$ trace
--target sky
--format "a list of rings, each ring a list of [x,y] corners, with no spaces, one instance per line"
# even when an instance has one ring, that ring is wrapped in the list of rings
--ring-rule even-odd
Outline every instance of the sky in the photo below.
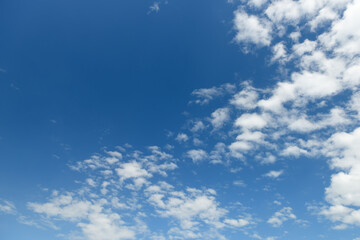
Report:
[[[304,239],[360,240],[360,14],[360,0],[157,0],[123,0],[119,1],[77,0],[52,1],[36,0],[2,0],[0,7],[0,239],[9,240],[121,240],[125,239],[174,240],[182,239],[257,240]]]

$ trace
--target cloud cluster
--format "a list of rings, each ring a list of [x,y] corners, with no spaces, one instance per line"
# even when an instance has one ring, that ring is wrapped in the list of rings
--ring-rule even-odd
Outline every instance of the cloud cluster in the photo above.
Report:
[[[298,158],[319,158],[328,160],[333,173],[324,194],[326,202],[319,213],[338,225],[336,229],[343,229],[351,225],[360,225],[360,130],[359,126],[360,116],[360,0],[280,0],[274,1],[252,0],[245,2],[234,11],[234,42],[240,45],[245,52],[261,47],[268,47],[270,63],[278,66],[282,74],[276,84],[265,89],[254,88],[249,80],[240,85],[230,84],[193,90],[191,102],[203,107],[220,97],[227,96],[228,101],[212,109],[207,116],[200,116],[190,120],[191,124],[173,138],[181,146],[184,162],[193,162],[197,166],[203,164],[221,164],[228,167],[230,173],[237,173],[250,162],[263,166]],[[147,154],[134,150],[129,152],[123,147],[118,147],[119,151],[106,151],[102,154],[95,154],[88,159],[71,164],[71,169],[86,175],[80,189],[60,193],[55,191],[45,203],[29,202],[28,208],[50,221],[67,221],[75,224],[86,238],[92,240],[110,240],[151,238],[158,239],[225,239],[221,232],[226,228],[235,229],[247,228],[255,224],[251,217],[231,216],[231,212],[220,204],[215,190],[205,187],[195,188],[171,183],[172,172],[179,167],[179,160],[156,146],[150,146]],[[275,227],[281,227],[284,222],[297,219],[291,207],[284,207],[267,218],[267,223]],[[149,217],[169,219],[166,232],[152,232],[144,221]],[[282,180],[284,170],[273,170],[257,176]],[[2,201],[0,205],[0,212],[11,213],[16,209],[10,202]],[[247,183],[232,180],[233,185],[247,187]],[[252,238],[263,239],[256,233],[245,233]]]

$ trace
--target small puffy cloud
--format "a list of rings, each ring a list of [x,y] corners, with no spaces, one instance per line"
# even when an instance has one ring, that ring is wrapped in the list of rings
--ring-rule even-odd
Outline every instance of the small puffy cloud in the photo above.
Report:
[[[222,91],[220,88],[212,87],[213,88],[209,88],[205,89],[206,88],[198,89],[194,90],[191,94],[198,98],[195,101],[195,103],[203,105],[208,103],[216,97],[222,95]]]
[[[122,159],[122,157],[123,157],[121,153],[116,151],[106,151],[106,153],[112,157],[120,159]]]
[[[224,222],[225,223],[233,227],[244,227],[250,224],[250,222],[246,219],[225,219]]]
[[[271,62],[275,62],[282,63],[286,62],[288,57],[287,54],[286,48],[284,44],[285,43],[279,42],[281,43],[278,43],[272,47],[273,57],[271,58]]]
[[[242,187],[246,187],[246,184],[241,180],[235,180],[233,183],[234,186]]]
[[[247,114],[247,113],[242,115],[238,118],[237,118],[235,122],[235,126],[244,128],[245,129],[260,129],[266,126],[267,125],[267,121],[264,118],[264,117],[256,113],[251,114]]]
[[[76,199],[75,200],[71,194],[67,194],[65,195],[61,195],[53,197],[49,202],[43,204],[35,203],[28,203],[28,207],[33,211],[37,213],[44,214],[49,217],[57,217],[66,220],[73,221],[77,221],[83,219],[87,217],[90,211],[94,211],[101,208],[101,205],[94,205],[89,201],[83,201]]]
[[[257,107],[257,104],[258,94],[255,90],[255,89],[249,86],[249,83],[245,83],[245,88],[241,91],[233,96],[233,97],[230,101],[230,103],[240,109],[253,109]]]
[[[249,141],[258,142],[262,142],[265,137],[265,136],[262,132],[258,131],[251,132],[249,131],[244,131],[244,132],[236,137],[236,140],[243,141]]]
[[[271,42],[271,36],[272,28],[270,23],[266,20],[258,17],[254,15],[249,15],[245,12],[241,10],[234,11],[235,16],[234,21],[234,26],[237,33],[234,39],[237,43],[242,44],[253,44],[259,46],[269,46]]]
[[[123,223],[119,215],[115,213],[107,214],[95,212],[88,215],[89,222],[87,223],[82,222],[78,224],[85,236],[90,240],[116,240],[131,239],[135,239],[135,232],[127,227],[122,225]]]
[[[176,136],[175,140],[179,142],[179,143],[183,142],[187,142],[189,138],[185,133],[180,133]]]
[[[90,201],[77,199],[68,193],[67,195],[55,195],[49,202],[41,204],[37,203],[28,203],[28,207],[32,210],[37,213],[46,215],[47,217],[51,217],[77,223],[76,225],[81,228],[82,232],[87,239],[92,240],[112,240],[135,239],[135,232],[124,225],[124,224],[119,215],[110,211],[103,212],[103,205],[107,202],[103,200],[97,201]]]
[[[228,84],[224,84],[219,87],[203,88],[194,90],[192,93],[193,96],[195,96],[196,100],[192,101],[190,101],[190,103],[194,102],[194,103],[202,105],[207,104],[211,101],[217,97],[222,96],[227,93],[232,93],[235,89],[235,85],[226,83]]]
[[[92,179],[91,178],[87,178],[86,181],[86,182],[89,186],[94,187],[96,186],[96,182]]]
[[[120,165],[120,168],[117,168],[116,171],[119,177],[123,180],[125,180],[131,178],[136,178],[149,177],[152,175],[145,169],[143,169],[141,164],[135,161],[132,162],[124,163]]]
[[[156,193],[149,196],[149,202],[155,206],[163,217],[171,217],[176,219],[179,221],[181,229],[176,232],[188,232],[189,235],[200,237],[199,233],[194,232],[201,223],[205,223],[210,226],[219,227],[223,226],[220,220],[226,213],[226,210],[218,207],[218,204],[213,195],[213,191],[203,191],[196,189],[188,188],[186,192],[172,192],[160,194]]]
[[[274,179],[279,177],[279,176],[283,174],[283,170],[275,171],[273,170],[263,175],[266,177],[273,178],[274,178]]]
[[[232,152],[236,152],[240,153],[245,152],[252,149],[253,147],[253,145],[246,141],[237,141],[233,143],[229,146],[229,148]]]
[[[305,118],[303,117],[300,118],[294,121],[289,124],[289,129],[295,131],[304,133],[313,131],[319,128],[320,126],[316,124],[311,122]]]
[[[297,146],[289,146],[281,152],[280,155],[285,156],[290,156],[299,157],[301,155],[306,155],[309,153],[306,150],[302,149]]]
[[[310,53],[314,51],[316,46],[316,42],[315,41],[311,41],[307,39],[303,41],[304,42],[293,45],[292,48],[293,52],[298,56],[304,55],[306,53]]]
[[[222,127],[226,122],[230,120],[230,110],[227,108],[220,108],[216,110],[211,114],[211,115],[210,121],[214,129],[218,129]]]
[[[296,219],[296,217],[293,213],[292,211],[293,211],[291,207],[285,207],[279,211],[274,213],[274,215],[266,222],[272,225],[274,227],[280,227],[284,222],[289,220]]]
[[[196,121],[193,125],[193,127],[191,129],[192,132],[198,132],[204,130],[206,127],[202,121]]]
[[[203,160],[208,157],[208,155],[204,150],[200,149],[192,149],[194,150],[190,150],[187,152],[187,156],[190,158],[191,158],[194,163],[197,163]]]

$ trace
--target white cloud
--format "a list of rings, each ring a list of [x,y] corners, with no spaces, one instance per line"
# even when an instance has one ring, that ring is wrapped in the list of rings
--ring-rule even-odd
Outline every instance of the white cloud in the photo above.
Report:
[[[158,208],[158,212],[164,217],[172,217],[178,220],[181,228],[185,231],[191,231],[193,235],[200,236],[192,231],[197,229],[196,226],[206,223],[208,225],[217,227],[221,227],[224,225],[219,220],[226,214],[226,210],[219,208],[212,191],[207,191],[205,192],[200,190],[187,188],[187,192],[171,192],[165,195],[163,194],[150,195],[149,200],[154,206]]]
[[[101,200],[97,202],[83,201],[78,199],[74,199],[72,195],[68,194],[66,195],[56,195],[48,202],[43,204],[35,203],[28,203],[28,207],[36,213],[44,214],[48,217],[54,217],[59,219],[68,220],[72,222],[77,222],[77,224],[82,230],[87,239],[96,240],[110,240],[133,239],[135,238],[135,232],[124,226],[124,222],[120,218],[118,214],[109,212],[105,213],[103,212],[103,206],[106,202],[106,200]]]
[[[253,148],[253,145],[248,142],[244,141],[239,141],[232,143],[229,147],[231,151],[236,152],[245,152]]]
[[[309,153],[306,150],[302,149],[297,146],[289,146],[281,152],[280,155],[285,156],[292,156],[299,157],[301,155],[306,155]]]
[[[271,24],[267,21],[254,15],[249,15],[245,12],[241,10],[238,10],[234,12],[235,17],[234,20],[234,27],[237,32],[234,40],[238,43],[250,44],[254,44],[258,46],[266,46],[270,45],[271,41]]]
[[[311,53],[315,50],[317,43],[315,41],[311,41],[307,39],[305,39],[304,42],[293,45],[292,48],[293,52],[298,56],[304,55],[306,53]]]
[[[282,63],[286,62],[288,57],[286,47],[283,42],[279,42],[281,43],[278,43],[272,47],[273,55],[272,59],[271,57],[271,62],[275,62]]]
[[[256,114],[257,113],[251,114],[246,114],[248,113],[241,115],[240,117],[236,119],[235,124],[235,126],[244,128],[245,129],[260,129],[266,126],[267,124],[267,123],[263,116]]]
[[[219,87],[197,89],[192,92],[192,95],[196,97],[196,100],[190,102],[190,103],[194,102],[194,103],[202,105],[207,104],[211,101],[217,97],[224,95],[226,93],[231,93],[235,90],[235,86],[232,84],[224,84]]]
[[[231,226],[236,227],[244,227],[250,224],[250,223],[247,219],[243,219],[239,218],[241,219],[225,219],[224,222],[225,223]]]
[[[322,211],[322,214],[326,216],[333,221],[339,221],[345,224],[353,224],[360,225],[360,210],[357,208],[360,207],[360,185],[355,183],[360,181],[360,176],[359,172],[360,168],[360,154],[358,150],[360,145],[360,128],[356,128],[353,132],[349,133],[342,132],[334,134],[327,142],[327,147],[323,150],[327,151],[327,155],[332,158],[331,167],[341,170],[337,173],[332,175],[330,186],[326,190],[326,199],[332,206]]]
[[[192,149],[194,150],[190,150],[187,152],[187,156],[190,158],[191,158],[194,163],[197,163],[203,160],[208,157],[208,155],[204,150],[200,149]]]
[[[236,106],[237,108],[242,109],[252,109],[256,108],[257,104],[258,94],[255,90],[255,89],[250,86],[248,82],[245,82],[243,85],[245,86],[243,90],[233,96],[233,97],[230,101],[230,103]]]
[[[95,212],[88,215],[88,223],[80,222],[78,225],[82,230],[87,239],[92,240],[111,240],[132,239],[136,239],[134,231],[124,226],[122,226],[123,222],[118,214],[115,213],[107,214]]]
[[[151,175],[146,170],[142,168],[141,164],[135,161],[121,164],[119,169],[118,167],[116,170],[116,171],[119,177],[123,180],[125,180],[129,178],[135,178],[146,177],[150,177]]]
[[[1,200],[0,198],[0,213],[13,214],[17,213],[16,212],[16,208],[15,205],[11,202],[5,200]]]
[[[279,227],[285,222],[292,219],[296,219],[296,216],[293,214],[292,209],[291,207],[284,207],[279,211],[274,213],[274,214],[267,222],[273,226],[274,227]]]
[[[283,174],[283,170],[275,171],[273,170],[263,175],[266,177],[273,178],[275,179],[279,177],[279,176]]]
[[[119,158],[117,159],[122,159],[122,154],[120,152],[114,151],[106,151],[106,153],[110,155],[112,157]]]
[[[235,180],[233,183],[233,185],[240,187],[246,187],[246,185],[243,181],[239,180]]]
[[[228,108],[220,108],[216,110],[211,114],[211,118],[210,121],[214,129],[218,129],[222,127],[226,122],[230,120],[230,115],[229,117],[230,112]]]
[[[73,198],[71,194],[63,195],[53,197],[49,202],[44,204],[32,203],[28,203],[28,207],[35,212],[38,213],[44,214],[49,217],[59,217],[59,218],[71,221],[77,221],[83,219],[87,217],[90,211],[98,211],[102,208],[100,204],[93,205],[90,201],[84,201],[78,200]]]
[[[176,136],[175,140],[179,142],[187,142],[189,138],[185,133],[180,133]]]
[[[236,137],[236,140],[242,141],[241,140],[245,141],[262,142],[265,137],[265,136],[262,132],[258,131],[251,132],[249,131],[244,131],[244,132]]]
[[[198,132],[204,130],[206,127],[202,121],[196,121],[191,129],[192,132]]]
[[[156,13],[160,11],[160,2],[154,2],[149,8],[149,13],[153,12],[157,12]]]
[[[247,4],[253,7],[258,8],[262,7],[267,1],[268,0],[249,0]]]

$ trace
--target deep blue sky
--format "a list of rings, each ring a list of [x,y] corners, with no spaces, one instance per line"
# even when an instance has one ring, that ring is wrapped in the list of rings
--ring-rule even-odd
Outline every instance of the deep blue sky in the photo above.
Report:
[[[42,166],[47,170],[59,168],[63,163],[53,158],[52,153],[64,157],[63,161],[87,155],[90,149],[97,149],[107,144],[114,145],[128,142],[132,144],[147,145],[160,144],[164,142],[165,129],[171,130],[180,126],[184,120],[181,113],[186,110],[191,92],[197,88],[204,88],[228,82],[234,82],[256,77],[264,78],[263,73],[259,72],[259,65],[265,64],[262,55],[243,55],[237,46],[231,43],[233,35],[231,21],[233,6],[220,1],[175,1],[162,7],[167,10],[157,14],[147,14],[149,1],[2,1],[1,5],[0,38],[0,65],[6,72],[1,73],[1,109],[0,130],[2,139],[0,159],[9,159],[8,168],[1,168],[2,181],[16,182],[19,166],[23,166],[20,170],[22,174],[30,174],[39,177],[41,181],[51,181],[52,174],[38,174],[43,172]],[[65,152],[61,144],[69,145],[71,150]],[[24,183],[28,187],[36,183],[31,181]],[[12,186],[0,186],[11,191]],[[55,125],[49,120],[56,120]]]

